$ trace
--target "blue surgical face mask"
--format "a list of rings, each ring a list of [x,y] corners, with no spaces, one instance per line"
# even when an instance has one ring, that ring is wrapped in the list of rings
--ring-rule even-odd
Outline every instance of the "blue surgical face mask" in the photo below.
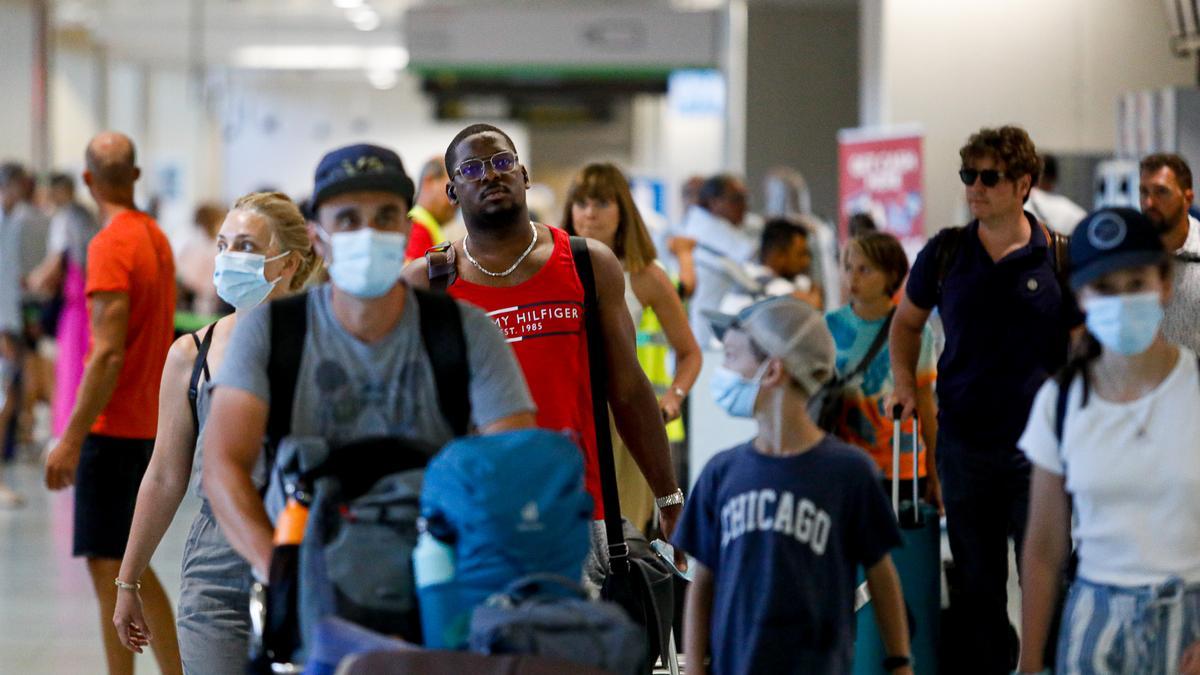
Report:
[[[767,363],[764,363],[756,375],[749,380],[736,372],[724,367],[718,368],[714,373],[710,382],[711,391],[716,403],[731,416],[742,418],[751,418],[754,414],[754,407],[761,384],[761,380],[765,372]]]
[[[216,256],[213,280],[220,298],[238,310],[248,309],[257,305],[267,298],[282,277],[269,282],[265,277],[265,263],[287,257],[290,251],[268,259],[264,255],[246,252],[225,251]]]
[[[1152,345],[1164,316],[1160,293],[1155,291],[1141,293],[1091,297],[1084,302],[1087,328],[1105,348],[1126,356],[1143,353]]]
[[[376,298],[384,295],[394,286],[400,277],[404,266],[408,238],[401,233],[385,232],[365,227],[354,231],[328,235],[321,227],[317,230],[330,245],[332,261],[329,266],[330,277],[337,288],[358,298]]]

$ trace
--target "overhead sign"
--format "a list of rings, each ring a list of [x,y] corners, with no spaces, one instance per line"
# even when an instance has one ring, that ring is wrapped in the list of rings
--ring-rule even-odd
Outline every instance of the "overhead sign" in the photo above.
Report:
[[[409,67],[423,73],[437,72],[487,74],[511,73],[532,76],[599,74],[622,78],[648,73],[664,75],[675,69],[714,67],[718,65],[722,13],[715,11],[679,11],[646,3],[576,3],[571,8],[502,2],[492,4],[476,3],[460,6],[426,3],[408,9],[404,15],[404,43],[410,51]]]
[[[869,215],[880,229],[892,233],[908,245],[916,244],[924,240],[924,225],[925,205],[923,190],[923,133],[916,127],[894,128],[845,129],[839,132],[839,235],[842,242],[848,238],[850,217],[861,212]]]

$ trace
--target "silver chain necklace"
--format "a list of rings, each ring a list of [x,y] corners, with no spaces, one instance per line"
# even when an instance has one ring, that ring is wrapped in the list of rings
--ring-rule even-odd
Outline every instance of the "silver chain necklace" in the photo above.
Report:
[[[469,236],[464,238],[463,245],[463,250],[468,260],[476,269],[485,274],[492,277],[505,277],[514,272],[533,250],[538,240],[538,232],[534,224],[530,222],[532,234],[532,240],[526,249],[520,255],[511,267],[502,272],[494,272],[485,268],[474,258],[469,250],[468,245]]]

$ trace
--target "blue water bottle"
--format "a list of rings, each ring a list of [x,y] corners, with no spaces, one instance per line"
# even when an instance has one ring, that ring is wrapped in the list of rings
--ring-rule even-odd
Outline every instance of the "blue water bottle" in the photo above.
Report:
[[[424,645],[436,649],[457,649],[465,647],[468,627],[459,616],[455,579],[454,548],[429,532],[422,518],[416,549],[413,553],[414,576],[419,603]]]

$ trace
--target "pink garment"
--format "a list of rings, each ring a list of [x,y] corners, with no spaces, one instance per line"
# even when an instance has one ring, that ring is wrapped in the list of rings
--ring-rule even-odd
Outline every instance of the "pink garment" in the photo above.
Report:
[[[63,283],[63,304],[58,324],[55,386],[52,410],[53,433],[56,438],[61,437],[67,425],[76,399],[77,391],[82,379],[89,338],[89,329],[85,289],[86,275],[84,268],[65,255],[65,271]]]

